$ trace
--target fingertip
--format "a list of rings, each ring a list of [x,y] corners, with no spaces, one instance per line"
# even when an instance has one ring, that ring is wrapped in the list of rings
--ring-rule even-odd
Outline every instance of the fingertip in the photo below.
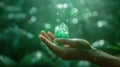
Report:
[[[49,33],[47,33],[49,37],[50,37],[53,41],[55,37],[53,33],[49,31],[47,32]]]
[[[42,30],[41,33],[44,33],[46,31]]]
[[[55,35],[51,32],[49,31],[48,30],[48,34],[52,35],[53,36]]]
[[[51,35],[51,32],[49,31],[46,33],[49,35]]]
[[[41,31],[41,35],[45,36],[46,37],[47,37],[47,33],[45,31]]]
[[[40,34],[39,35],[40,38],[44,36]]]
[[[48,33],[51,33],[49,30]]]

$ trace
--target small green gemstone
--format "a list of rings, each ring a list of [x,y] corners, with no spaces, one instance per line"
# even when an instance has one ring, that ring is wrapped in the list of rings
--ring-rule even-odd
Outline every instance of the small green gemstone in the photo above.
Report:
[[[68,27],[65,23],[61,23],[61,24],[56,26],[55,29],[55,37],[58,38],[68,38],[69,36]]]
[[[55,27],[55,38],[68,38],[69,37],[68,26],[64,23],[62,23],[58,25]],[[57,43],[56,44],[61,46],[63,46]]]

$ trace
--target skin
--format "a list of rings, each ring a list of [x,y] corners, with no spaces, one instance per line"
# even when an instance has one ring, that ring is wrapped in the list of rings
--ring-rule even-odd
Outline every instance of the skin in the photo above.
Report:
[[[54,34],[50,32],[46,33],[45,31],[41,31],[40,35],[39,33],[39,38],[45,43],[48,48],[64,60],[87,60],[94,63],[98,64],[102,67],[120,67],[120,58],[113,56],[107,53],[92,47],[91,47],[89,42],[83,39],[76,39],[78,38],[73,39],[57,38],[55,38]],[[60,46],[56,45],[54,42],[56,42],[63,45]]]

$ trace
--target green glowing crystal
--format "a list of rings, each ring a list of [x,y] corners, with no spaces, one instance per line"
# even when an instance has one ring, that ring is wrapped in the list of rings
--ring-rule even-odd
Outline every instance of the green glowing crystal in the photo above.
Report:
[[[68,26],[64,23],[62,23],[58,25],[55,27],[55,37],[58,38],[68,38],[69,37]]]

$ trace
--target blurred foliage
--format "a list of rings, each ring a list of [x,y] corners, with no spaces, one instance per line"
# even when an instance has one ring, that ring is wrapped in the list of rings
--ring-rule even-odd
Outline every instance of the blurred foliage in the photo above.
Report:
[[[2,55],[0,55],[0,66],[3,67],[15,67],[17,63],[12,59],[6,56]]]
[[[69,28],[70,38],[73,37],[82,38],[87,40],[90,41],[92,46],[97,48],[114,55],[119,54],[120,54],[120,10],[119,5],[120,7],[120,1],[118,0],[0,0],[0,67],[27,67],[25,66],[34,67],[41,67],[39,66],[46,67],[81,67],[98,67],[98,65],[96,65],[87,61],[82,60],[78,61],[64,61],[59,58],[53,53],[39,40],[38,35],[39,34],[41,30],[52,31],[54,34],[54,29],[59,23],[64,22]]]

